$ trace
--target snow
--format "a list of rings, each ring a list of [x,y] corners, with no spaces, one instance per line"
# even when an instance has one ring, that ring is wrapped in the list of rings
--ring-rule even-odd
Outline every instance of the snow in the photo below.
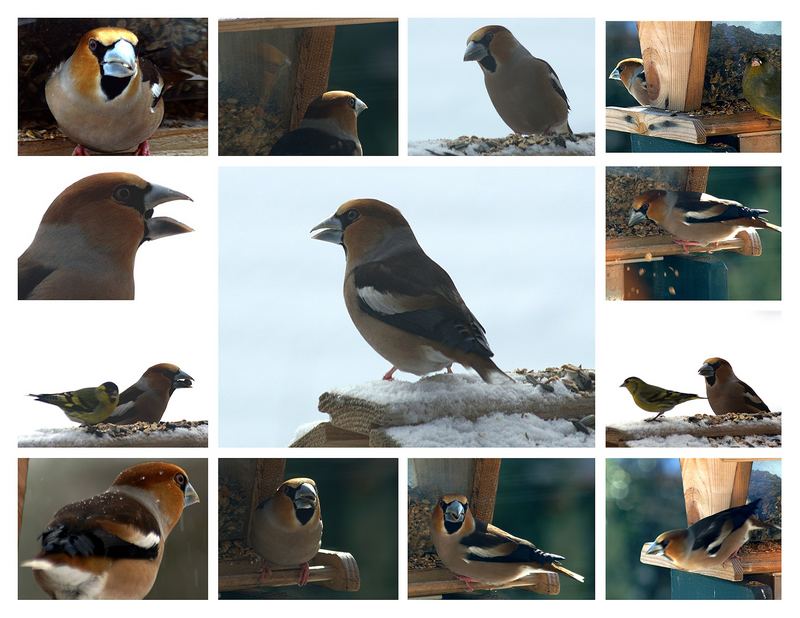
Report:
[[[294,442],[298,440],[311,431],[318,425],[326,421],[323,420],[322,420],[305,423],[297,427],[292,442]]]
[[[713,421],[723,419],[712,415],[696,415],[692,417],[681,416],[673,417],[663,416],[658,420],[648,422],[640,421],[621,423],[607,426],[609,430],[618,431],[629,436],[635,436],[637,439],[626,439],[625,444],[629,447],[743,447],[780,446],[782,436],[756,434],[750,435],[699,437],[686,432],[690,428],[710,428],[721,425]],[[772,418],[759,415],[751,419],[746,415],[725,415],[727,420],[723,421],[740,429],[749,425],[761,427],[771,425],[780,430],[781,423],[779,414]]]
[[[36,430],[26,435],[18,436],[18,446],[22,448],[57,447],[175,447],[191,446],[208,446],[208,423],[188,427],[179,427],[172,429],[162,429],[155,431],[132,431],[123,436],[92,433],[82,427],[60,428],[48,428]]]
[[[483,138],[472,136],[465,136],[454,139],[433,139],[408,142],[408,155],[413,156],[539,156],[545,155],[554,156],[591,156],[595,154],[595,138],[593,133],[576,135],[577,141],[564,140],[565,146],[551,137],[510,135],[504,138]]]
[[[403,447],[452,447],[456,446],[464,448],[478,447],[594,447],[594,433],[588,435],[577,431],[570,421],[560,419],[552,420],[544,420],[532,414],[508,414],[496,413],[473,420],[462,418],[441,418],[419,425],[394,427],[386,430],[387,435]]]
[[[626,442],[627,447],[715,447],[781,447],[781,436],[742,436],[735,438],[729,436],[709,438],[692,436],[687,434],[660,437],[656,436]]]

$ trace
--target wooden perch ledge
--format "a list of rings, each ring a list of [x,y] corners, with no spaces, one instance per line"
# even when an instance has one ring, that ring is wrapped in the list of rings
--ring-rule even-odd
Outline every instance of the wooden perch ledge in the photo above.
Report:
[[[707,570],[691,571],[695,573],[730,581],[742,581],[745,575],[764,573],[773,574],[782,573],[782,562],[780,547],[772,551],[758,551],[759,543],[748,543],[740,550],[739,555],[726,562],[719,568]],[[663,556],[648,555],[646,552],[651,543],[645,543],[641,549],[640,562],[644,564],[666,568],[680,570],[670,560]]]
[[[735,238],[704,246],[690,246],[687,251],[675,241],[674,237],[670,235],[606,239],[606,264],[636,261],[650,261],[666,256],[685,255],[693,253],[711,253],[721,251],[735,251],[744,255],[756,257],[762,255],[762,247],[760,237],[755,229],[749,228],[739,232]]]
[[[469,592],[466,583],[459,579],[446,568],[438,568],[424,570],[412,569],[408,570],[408,598],[434,596]],[[474,591],[516,588],[524,588],[534,593],[546,595],[558,595],[560,591],[560,583],[559,576],[554,573],[535,573],[502,586],[491,586],[475,582],[471,583],[471,587]]]

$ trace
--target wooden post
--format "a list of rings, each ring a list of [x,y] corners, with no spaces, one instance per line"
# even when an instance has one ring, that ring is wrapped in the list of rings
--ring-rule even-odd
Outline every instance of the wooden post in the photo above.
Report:
[[[25,458],[20,458],[18,461],[18,535],[21,530],[27,482],[29,459]]]
[[[298,127],[311,101],[326,91],[327,87],[336,27],[331,26],[304,29],[299,42],[299,53],[298,66],[302,68],[297,71],[295,86],[295,95],[292,103],[290,131]]]
[[[692,525],[701,519],[732,507],[743,505],[746,501],[752,461],[735,461],[707,458],[702,459],[680,459],[688,526]]]
[[[654,107],[678,111],[696,110],[701,107],[707,56],[712,22],[680,22],[654,21],[652,22],[638,22],[638,33],[650,98]]]
[[[476,459],[475,465],[472,494],[470,504],[475,516],[479,519],[492,522],[499,478],[501,459]]]
[[[285,480],[285,459],[258,459],[256,462],[256,473],[252,488],[252,493],[250,503],[250,510],[247,516],[247,527],[245,533],[248,545],[252,546],[251,537],[251,531],[253,523],[253,518],[258,505],[272,494],[276,489]]]

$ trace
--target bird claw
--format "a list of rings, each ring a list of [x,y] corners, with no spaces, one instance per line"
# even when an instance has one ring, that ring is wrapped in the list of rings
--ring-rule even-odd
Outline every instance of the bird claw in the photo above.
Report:
[[[135,151],[134,156],[150,156],[151,154],[150,148],[148,139],[140,144]]]
[[[385,373],[382,379],[388,381],[392,381],[393,379],[393,374],[397,371],[397,367],[393,366],[390,370]]]
[[[301,587],[305,586],[309,580],[310,570],[310,566],[308,562],[307,562],[300,566],[300,574],[298,580],[298,586]]]
[[[271,568],[265,565],[262,569],[259,574],[259,584],[265,584],[271,578],[272,574]]]
[[[86,148],[79,144],[80,145],[76,145],[72,153],[72,156],[90,156],[90,154]]]
[[[474,589],[471,584],[474,582],[476,583],[479,581],[466,576],[456,575],[455,577],[463,582],[466,588],[467,592],[474,592]]]

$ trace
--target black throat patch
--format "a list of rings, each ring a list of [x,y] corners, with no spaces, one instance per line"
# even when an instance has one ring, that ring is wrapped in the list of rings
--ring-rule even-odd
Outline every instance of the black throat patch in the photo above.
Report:
[[[132,76],[124,77],[117,77],[102,75],[101,80],[101,88],[108,100],[113,100],[123,92],[130,82]]]

